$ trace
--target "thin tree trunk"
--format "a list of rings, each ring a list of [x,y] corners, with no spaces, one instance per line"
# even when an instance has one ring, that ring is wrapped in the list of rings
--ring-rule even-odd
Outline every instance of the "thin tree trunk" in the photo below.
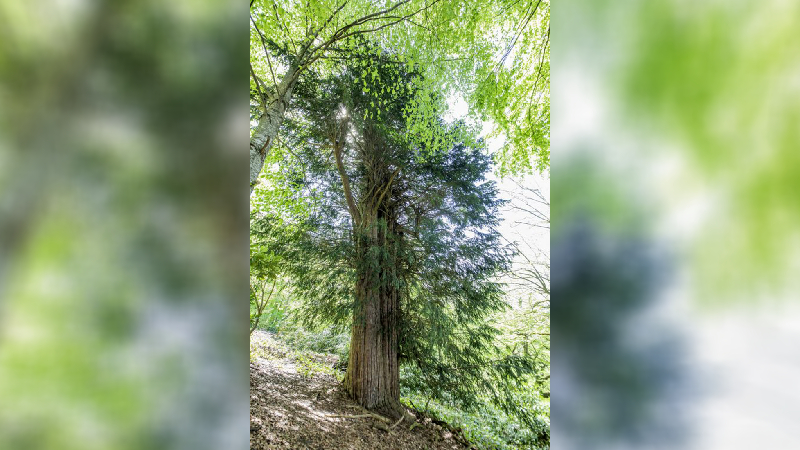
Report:
[[[276,139],[279,130],[284,118],[286,109],[290,101],[297,77],[297,66],[291,66],[277,87],[276,91],[267,99],[265,110],[250,141],[250,192],[252,192],[260,174],[267,156]]]

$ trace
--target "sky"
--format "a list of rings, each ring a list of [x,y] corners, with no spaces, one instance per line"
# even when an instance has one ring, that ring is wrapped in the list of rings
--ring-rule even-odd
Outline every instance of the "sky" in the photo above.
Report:
[[[550,240],[549,229],[529,225],[534,221],[525,213],[514,208],[523,205],[519,198],[525,196],[524,190],[520,188],[520,185],[530,188],[537,189],[543,194],[548,204],[550,197],[550,182],[549,173],[535,173],[521,177],[513,177],[499,178],[493,173],[489,175],[488,179],[497,182],[502,198],[512,201],[503,210],[499,230],[505,239],[514,242],[524,241],[526,248],[543,251],[549,256]],[[445,119],[450,122],[467,117],[469,111],[467,102],[461,97],[449,97],[448,102],[448,111],[445,115]],[[501,137],[487,138],[488,150],[492,153],[497,152],[504,142]],[[485,138],[492,130],[494,125],[488,121],[483,121],[480,135]],[[549,217],[549,207],[546,212]]]
[[[513,243],[520,252],[515,258],[512,268],[523,267],[530,261],[549,264],[550,256],[550,233],[549,224],[527,212],[518,208],[524,208],[530,210],[531,206],[549,219],[550,184],[549,173],[535,173],[522,176],[500,178],[493,171],[486,178],[497,183],[500,197],[508,201],[501,210],[500,221],[498,228],[503,240],[509,244]],[[461,97],[450,97],[447,102],[448,110],[444,117],[449,122],[467,118],[469,111],[467,102]],[[493,123],[485,120],[481,125],[480,136],[486,139],[488,152],[495,154],[503,144],[503,137],[487,137],[493,130]],[[527,298],[535,290],[522,288],[508,291],[511,307],[516,307],[520,304],[512,299]],[[538,199],[530,191],[531,189],[540,191],[547,205],[540,204]]]

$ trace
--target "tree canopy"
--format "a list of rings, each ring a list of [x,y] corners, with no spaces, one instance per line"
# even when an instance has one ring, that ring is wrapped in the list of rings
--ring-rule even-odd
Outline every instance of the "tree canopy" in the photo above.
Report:
[[[296,296],[302,300],[302,317],[308,326],[331,323],[344,328],[359,319],[354,314],[365,301],[363,290],[375,289],[387,297],[396,298],[397,362],[415,374],[416,383],[438,398],[474,404],[477,392],[490,392],[500,404],[513,410],[515,403],[502,401],[513,379],[536,369],[532,354],[509,355],[495,344],[500,331],[491,324],[492,315],[507,308],[503,288],[495,278],[510,265],[511,249],[501,244],[497,230],[499,201],[495,184],[485,178],[492,166],[491,155],[462,122],[449,124],[439,119],[432,133],[451,145],[449,149],[430,152],[405,133],[407,104],[416,98],[420,74],[384,52],[378,52],[369,67],[377,76],[363,84],[360,62],[340,66],[339,72],[324,79],[308,77],[296,87],[295,112],[283,123],[284,150],[293,149],[285,157],[302,168],[302,176],[286,182],[298,200],[310,205],[299,237],[271,241],[291,274]],[[267,214],[254,222],[254,235],[268,239],[283,225]],[[393,86],[394,94],[380,87]]]
[[[496,133],[504,138],[504,146],[496,156],[501,173],[522,173],[549,168],[549,2],[501,0],[483,2],[403,0],[379,4],[365,0],[286,2],[271,0],[255,1],[251,2],[251,101],[254,113],[251,141],[251,186],[257,178],[265,157],[274,144],[286,110],[290,109],[295,83],[311,71],[325,75],[343,58],[360,61],[359,82],[376,81],[380,74],[369,65],[378,55],[362,47],[360,38],[367,37],[383,49],[392,49],[396,62],[408,64],[421,74],[413,99],[406,107],[407,132],[432,151],[449,146],[433,133],[434,125],[450,98],[462,98],[468,101],[472,118],[492,121]],[[402,95],[390,89],[389,95]]]

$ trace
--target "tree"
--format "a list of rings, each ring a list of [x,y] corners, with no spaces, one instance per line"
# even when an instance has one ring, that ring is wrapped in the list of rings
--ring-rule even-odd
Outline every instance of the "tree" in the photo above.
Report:
[[[267,308],[287,287],[283,267],[285,262],[274,250],[278,241],[283,245],[291,245],[303,231],[302,222],[308,215],[309,200],[302,198],[292,198],[292,187],[303,175],[298,166],[292,164],[291,154],[284,154],[285,149],[280,148],[264,162],[277,170],[263,172],[262,181],[250,203],[250,225],[251,229],[250,244],[250,335],[257,328]],[[270,226],[265,228],[258,225],[264,222],[269,222]],[[277,160],[282,162],[278,167]]]
[[[264,245],[255,244],[251,244],[250,255],[250,302],[251,306],[250,319],[250,336],[256,330],[266,309],[266,308],[273,299],[275,295],[280,294],[284,287],[280,274],[281,259],[272,252],[266,250]]]
[[[359,47],[357,37],[370,36],[384,48],[393,49],[401,60],[417,67],[424,76],[425,84],[418,86],[419,97],[409,104],[407,120],[411,131],[431,152],[440,149],[435,140],[428,132],[436,123],[436,111],[442,106],[444,97],[436,94],[443,89],[466,98],[481,118],[494,120],[507,136],[506,147],[500,158],[507,172],[531,170],[537,157],[539,170],[549,166],[549,3],[541,1],[496,0],[485,2],[442,2],[438,0],[400,0],[380,8],[368,0],[326,0],[278,2],[274,0],[252,0],[251,5],[251,102],[255,110],[250,146],[250,182],[252,191],[268,154],[275,143],[298,81],[313,68],[321,72],[329,71],[342,56],[358,58]],[[361,70],[361,81],[378,75]],[[432,104],[436,96],[439,104]]]
[[[472,108],[479,113],[480,119],[489,120],[495,125],[493,136],[504,138],[503,145],[494,157],[501,175],[521,175],[535,171],[542,172],[550,167],[550,8],[549,1],[533,0],[521,2],[512,0],[496,2],[499,9],[493,13],[505,18],[487,15],[488,20],[499,21],[494,27],[506,33],[510,40],[500,43],[500,56],[480,64],[474,74],[474,88],[469,90],[467,98]]]
[[[257,75],[251,60],[250,71],[258,105],[261,109],[257,128],[251,137],[250,148],[251,169],[250,174],[251,191],[261,171],[265,159],[274,142],[288,106],[295,86],[300,76],[328,52],[336,50],[335,45],[347,42],[350,37],[378,31],[411,18],[439,1],[434,0],[429,4],[415,0],[402,0],[381,10],[375,11],[372,3],[367,1],[319,2],[277,2],[273,0],[258,2],[251,2],[251,23],[255,34],[251,33],[251,53],[254,41],[262,47],[265,53],[261,57],[265,59],[269,70],[268,77]],[[286,57],[285,70],[278,82],[279,68],[271,60],[280,49]],[[280,36],[277,41],[266,36]],[[262,80],[271,80],[271,85]]]
[[[418,93],[413,90],[421,74],[393,62],[371,64],[368,69],[379,74],[363,85],[359,67],[346,66],[328,80],[311,80],[301,87],[305,94],[297,99],[300,113],[287,122],[284,132],[287,141],[306,166],[305,180],[296,195],[314,194],[319,197],[310,214],[304,242],[282,249],[298,295],[305,299],[305,315],[310,321],[328,319],[351,328],[351,345],[344,385],[351,396],[363,406],[393,416],[399,415],[399,365],[407,363],[431,374],[431,381],[440,380],[443,391],[456,392],[462,388],[451,379],[454,373],[479,378],[494,366],[492,343],[498,331],[485,322],[491,313],[505,307],[501,286],[491,278],[508,265],[510,254],[500,245],[496,215],[500,202],[494,184],[484,179],[492,161],[464,124],[437,123],[436,135],[451,148],[432,153],[408,139],[404,111]],[[511,360],[499,370],[525,370],[522,360]],[[388,62],[392,55],[376,50],[375,54]],[[483,384],[462,383],[464,388],[486,385],[486,378]],[[395,95],[380,94],[394,88]]]
[[[509,275],[509,291],[518,293],[517,297],[527,297],[519,299],[529,301],[532,308],[539,305],[548,305],[550,298],[550,263],[549,253],[538,249],[528,234],[536,228],[550,230],[550,203],[541,190],[526,184],[519,180],[510,180],[515,186],[512,198],[508,206],[507,212],[514,218],[512,222],[514,227],[521,227],[523,231],[517,231],[515,241],[511,243],[516,249],[517,260],[514,269]]]
[[[532,184],[517,180],[506,180],[514,187],[506,193],[512,196],[505,208],[506,219],[514,231],[503,235],[516,251],[512,268],[504,277],[507,299],[513,307],[498,320],[503,333],[502,339],[511,354],[517,353],[534,360],[535,372],[523,380],[521,392],[515,400],[527,399],[531,405],[544,405],[543,399],[550,397],[550,261],[549,248],[536,238],[537,228],[544,230],[549,238],[550,220],[550,204],[545,194]],[[543,427],[541,421],[526,420],[526,415],[519,415],[538,435],[538,442],[549,442],[549,423]],[[547,405],[546,417],[549,417],[549,405]]]

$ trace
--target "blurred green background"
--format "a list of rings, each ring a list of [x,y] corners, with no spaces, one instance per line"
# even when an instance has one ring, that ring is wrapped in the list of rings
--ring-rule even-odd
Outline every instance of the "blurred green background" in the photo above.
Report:
[[[205,1],[69,1],[18,2],[0,1],[0,406],[0,449],[201,449],[244,448],[248,439],[246,406],[248,402],[246,306],[248,269],[247,156],[243,149],[248,132],[246,70],[248,35],[245,6]]]
[[[246,445],[245,303],[248,255],[246,201],[244,139],[247,125],[244,88],[247,29],[243,7],[204,1],[20,1],[0,2],[0,405],[0,449],[237,448]],[[604,297],[576,291],[561,297],[567,307],[633,290],[638,294],[608,310],[620,313],[591,316],[597,331],[615,336],[600,347],[579,332],[553,341],[553,441],[567,449],[586,436],[595,448],[796,448],[795,381],[800,374],[794,343],[800,334],[797,292],[800,161],[800,37],[796,25],[800,3],[788,1],[571,1],[554,4],[552,122],[553,278],[576,261],[569,243],[583,239],[587,266],[602,260],[613,270],[639,248],[662,249],[641,260],[665,275],[644,286],[607,283]],[[619,368],[607,379],[576,376],[574,359],[591,352],[609,356],[589,368]],[[619,403],[613,384],[628,377],[646,381]],[[588,318],[555,313],[553,329],[566,331]],[[571,414],[558,406],[595,407],[589,414]],[[639,349],[625,347],[651,339]]]
[[[649,26],[631,30],[629,38],[633,43],[612,79],[620,99],[622,114],[630,119],[629,126],[652,131],[654,139],[670,144],[670,152],[681,152],[681,178],[689,178],[695,187],[687,193],[676,179],[673,189],[666,187],[677,203],[687,204],[702,191],[713,197],[693,237],[693,257],[705,301],[753,301],[764,295],[780,295],[785,288],[796,287],[799,237],[797,224],[800,219],[800,151],[800,33],[797,28],[800,6],[797,2],[771,1],[763,2],[716,2],[701,3],[688,8],[679,2],[642,2],[638,7],[639,22]],[[659,156],[659,145],[641,151]]]
[[[553,313],[553,361],[552,431],[556,448],[798,448],[796,379],[800,376],[800,364],[795,343],[800,337],[800,304],[797,300],[800,260],[800,36],[797,26],[800,3],[788,1],[573,1],[561,2],[553,6],[552,97]]]

